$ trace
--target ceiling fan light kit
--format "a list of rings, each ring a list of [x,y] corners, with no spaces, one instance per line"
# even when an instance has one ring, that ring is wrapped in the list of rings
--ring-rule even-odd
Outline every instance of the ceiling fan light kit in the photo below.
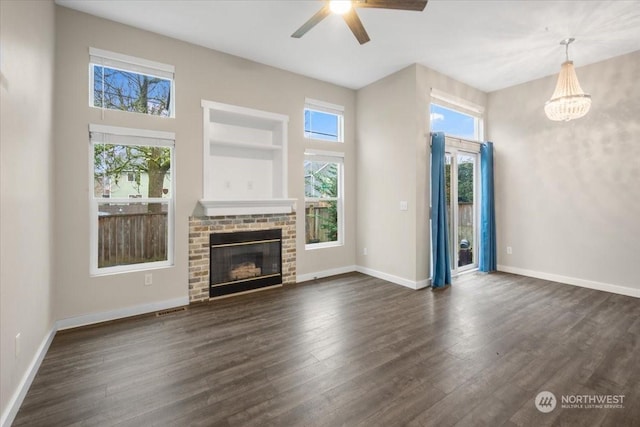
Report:
[[[329,0],[325,0],[324,6],[297,30],[290,36],[294,38],[300,38],[320,22],[327,16],[332,13],[341,15],[356,38],[361,45],[367,43],[370,39],[355,9],[360,7],[367,8],[389,9],[413,11],[423,11],[427,4],[428,0]]]
[[[350,0],[330,0],[329,5],[330,11],[336,14],[342,15],[348,12],[352,9],[352,5]]]
[[[562,63],[556,86],[550,100],[545,103],[544,110],[546,115],[550,120],[557,121],[568,121],[582,117],[587,114],[591,106],[591,96],[583,91],[580,85],[573,65],[573,61],[569,61],[568,50],[569,44],[576,40],[573,38],[561,40],[560,44],[565,46],[566,61]]]

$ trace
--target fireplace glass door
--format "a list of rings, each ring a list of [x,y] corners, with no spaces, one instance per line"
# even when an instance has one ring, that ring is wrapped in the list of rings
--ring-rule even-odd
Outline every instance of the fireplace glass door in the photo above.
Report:
[[[244,232],[224,233],[212,233],[210,239],[210,296],[212,297],[251,290],[282,283],[281,264],[281,229]]]

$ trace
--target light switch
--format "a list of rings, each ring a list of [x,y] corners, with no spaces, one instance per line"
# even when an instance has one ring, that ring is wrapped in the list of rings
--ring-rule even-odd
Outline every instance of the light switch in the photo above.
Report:
[[[403,211],[407,211],[408,209],[408,202],[406,201],[400,201],[400,210]]]

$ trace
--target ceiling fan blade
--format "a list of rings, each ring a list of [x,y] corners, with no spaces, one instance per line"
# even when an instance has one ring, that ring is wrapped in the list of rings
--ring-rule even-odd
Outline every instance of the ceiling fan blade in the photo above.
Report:
[[[367,43],[370,39],[360,19],[353,8],[348,12],[342,15],[345,21],[358,41],[361,45]]]
[[[329,2],[327,2],[323,7],[306,22],[297,30],[290,37],[296,38],[300,38],[326,17],[330,14]]]
[[[398,10],[419,11],[423,11],[427,4],[428,0],[361,0],[353,3],[355,7],[371,8],[394,9]]]

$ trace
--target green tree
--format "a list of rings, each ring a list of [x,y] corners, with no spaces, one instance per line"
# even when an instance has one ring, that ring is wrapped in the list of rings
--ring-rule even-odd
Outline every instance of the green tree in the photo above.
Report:
[[[474,173],[474,167],[473,163],[458,163],[458,203],[473,203],[474,199],[473,195],[474,189],[473,177]],[[445,189],[448,202],[451,202],[450,198],[451,196],[451,165],[447,164],[445,167],[445,183],[446,187]]]
[[[473,196],[474,184],[473,179],[474,167],[473,163],[458,163],[458,203],[472,203],[474,200]]]
[[[306,175],[307,181],[307,191],[311,190],[312,194],[307,194],[318,198],[327,197],[333,198],[338,197],[338,165],[334,163],[314,163],[323,165],[316,170],[309,168]],[[338,234],[338,216],[337,201],[331,200],[319,202],[324,210],[323,214],[316,217],[314,211],[310,211],[307,215],[320,222],[319,226],[326,234],[328,241],[336,241]]]

